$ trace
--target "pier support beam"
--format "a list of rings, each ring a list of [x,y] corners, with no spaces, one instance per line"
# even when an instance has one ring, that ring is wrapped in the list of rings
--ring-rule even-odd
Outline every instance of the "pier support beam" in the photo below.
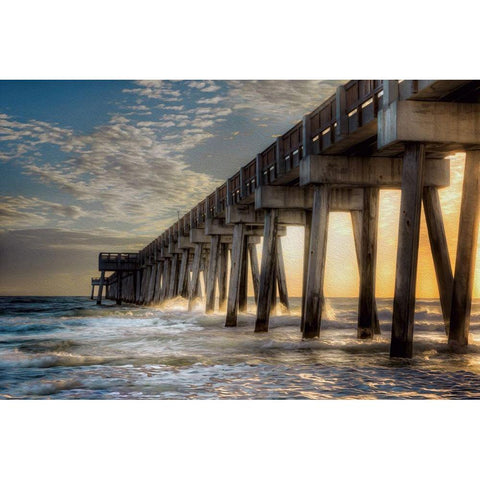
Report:
[[[97,300],[96,304],[99,305],[101,304],[102,295],[103,291],[103,288],[105,280],[105,273],[103,270],[101,273],[99,285],[98,289]]]
[[[217,272],[218,259],[219,255],[220,239],[220,235],[211,235],[209,265],[206,286],[206,303],[205,312],[208,313],[214,311],[215,303],[215,292]]]
[[[169,293],[169,298],[174,298],[177,296],[178,290],[177,291],[178,285],[178,278],[179,274],[178,261],[178,255],[177,253],[173,253],[171,260],[170,284]]]
[[[276,252],[277,259],[276,266],[276,275],[278,283],[278,288],[280,304],[289,312],[289,303],[287,286],[285,269],[284,262],[282,245],[280,237],[277,237]]]
[[[434,187],[424,187],[423,192],[423,203],[431,250],[435,268],[440,299],[444,321],[446,334],[449,335],[449,329],[452,299],[453,285],[453,277],[442,213],[439,196],[438,189]]]
[[[304,229],[304,244],[303,267],[302,296],[301,315],[301,320],[300,329],[303,333],[304,325],[304,312],[305,308],[306,288],[308,272],[309,253],[310,247],[311,226],[312,218],[312,213],[309,209],[306,212],[306,219]]]
[[[252,281],[254,293],[255,303],[258,304],[259,279],[259,270],[257,253],[256,244],[248,244],[248,252],[250,260],[250,266],[252,277]]]
[[[243,244],[242,261],[240,271],[239,299],[239,303],[238,308],[240,312],[247,312],[247,305],[248,283],[248,243],[245,238]]]
[[[242,222],[234,225],[233,234],[233,241],[231,259],[230,279],[229,284],[226,321],[225,326],[228,327],[235,327],[237,324],[237,312],[239,300],[241,269],[243,259],[245,236],[245,226]]]
[[[223,310],[225,307],[227,295],[227,275],[228,253],[228,245],[221,242],[219,251],[218,268],[218,279],[219,301],[219,310]]]
[[[360,282],[360,288],[358,318],[357,337],[361,339],[373,338],[374,333],[380,333],[379,329],[378,318],[376,314],[375,289],[377,242],[379,200],[379,190],[376,188],[364,188],[364,207],[362,215],[359,264]]]
[[[203,243],[196,243],[195,248],[193,264],[192,269],[192,276],[189,293],[188,308],[190,312],[193,306],[193,302],[199,295],[200,286],[199,283],[200,269],[202,257],[203,249]]]
[[[418,253],[420,222],[425,160],[425,146],[420,143],[409,142],[405,144],[402,174],[402,188],[398,239],[395,290],[393,309],[392,331],[390,357],[400,357],[411,358],[413,351],[413,331],[414,321],[416,280]]]
[[[189,250],[183,248],[182,253],[179,275],[178,286],[178,294],[184,298],[188,298],[188,272]]]
[[[318,337],[320,333],[321,318],[324,301],[323,289],[326,254],[328,230],[329,204],[330,188],[325,185],[319,185],[314,188],[309,256],[305,304],[303,338],[311,338]]]
[[[466,156],[460,216],[459,221],[458,242],[455,267],[449,337],[449,344],[452,349],[463,351],[468,344],[469,329],[476,254],[479,223],[480,195],[480,151],[467,151]]]
[[[276,244],[277,238],[277,217],[278,213],[277,209],[267,209],[265,212],[264,235],[259,288],[257,312],[257,317],[255,327],[255,332],[264,332],[268,331],[270,311],[272,304],[272,289],[275,295],[276,288],[275,283]]]

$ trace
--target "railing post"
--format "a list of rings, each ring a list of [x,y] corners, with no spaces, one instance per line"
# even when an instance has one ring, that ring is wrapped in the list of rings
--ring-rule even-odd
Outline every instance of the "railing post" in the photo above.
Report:
[[[398,80],[383,80],[383,108],[386,108],[395,101],[398,100],[399,94],[399,87]]]
[[[337,137],[342,137],[348,135],[348,118],[346,104],[346,95],[345,88],[343,85],[337,87],[336,92],[336,119],[337,125],[335,133]]]
[[[276,165],[278,176],[280,176],[286,173],[286,165],[285,161],[284,154],[283,140],[281,136],[276,138],[276,144],[275,148],[276,156]]]
[[[241,168],[240,169],[240,174],[239,178],[240,186],[240,198],[244,198],[246,197],[245,180],[245,174],[244,167],[243,167]]]
[[[256,183],[257,187],[264,185],[262,167],[262,159],[260,154],[257,154],[256,159]]]
[[[302,127],[302,141],[303,149],[302,160],[313,153],[313,145],[311,133],[311,124],[309,115],[305,115],[303,118]]]

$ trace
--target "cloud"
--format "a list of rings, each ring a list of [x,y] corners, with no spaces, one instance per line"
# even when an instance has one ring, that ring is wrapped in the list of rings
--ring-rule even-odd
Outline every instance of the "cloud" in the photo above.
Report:
[[[261,81],[229,81],[229,96],[234,109],[249,109],[257,112],[261,112],[264,117],[270,116],[279,117],[283,115],[296,115],[300,116],[316,107],[334,93],[337,86],[346,82],[342,81],[298,80],[279,81],[275,80],[263,80]]]
[[[76,220],[86,215],[83,209],[76,205],[68,205],[47,201],[34,197],[21,196],[0,196],[0,223],[3,228],[13,226],[17,228],[29,226],[41,226],[46,224],[53,216]]]

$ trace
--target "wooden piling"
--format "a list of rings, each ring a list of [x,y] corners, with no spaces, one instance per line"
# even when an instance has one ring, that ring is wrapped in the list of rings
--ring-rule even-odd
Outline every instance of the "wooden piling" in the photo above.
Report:
[[[415,296],[421,209],[424,176],[425,154],[425,147],[422,143],[407,142],[405,146],[402,171],[402,186],[396,268],[395,293],[393,307],[392,334],[390,352],[390,356],[411,358],[413,351],[413,335],[415,304]]]
[[[219,310],[224,310],[225,306],[227,294],[227,276],[228,254],[228,245],[221,242],[219,251],[218,268],[218,279],[219,301]]]
[[[228,295],[226,320],[225,327],[235,327],[237,324],[237,313],[239,296],[241,268],[243,257],[245,237],[244,233],[245,229],[245,225],[241,223],[234,225],[233,234],[233,242],[231,258],[231,262],[230,277]]]
[[[363,212],[358,210],[353,210],[350,212],[351,216],[352,224],[355,248],[357,263],[359,274],[360,284],[362,277],[361,271],[363,267],[362,266],[362,232]],[[375,297],[373,297],[373,302],[374,318],[373,322],[374,328],[374,334],[381,334],[380,326],[378,316],[376,301]],[[360,324],[358,320],[357,325]]]
[[[184,298],[188,298],[188,272],[189,250],[184,248],[182,251],[178,283],[178,294]]]
[[[361,339],[372,338],[378,325],[378,318],[375,326],[375,284],[378,224],[379,192],[378,188],[364,188],[364,208],[362,214],[361,243],[360,268],[359,267],[360,279],[360,287],[358,317],[357,337]]]
[[[271,304],[272,288],[275,292],[275,274],[276,252],[277,226],[278,211],[275,209],[267,209],[265,213],[264,234],[262,256],[257,311],[257,315],[255,327],[255,332],[264,332],[268,331],[269,319]]]
[[[209,264],[207,280],[206,287],[206,303],[205,312],[208,313],[214,311],[215,303],[215,292],[217,272],[217,268],[219,255],[220,239],[220,235],[211,235],[210,251]]]
[[[193,302],[198,295],[200,286],[199,285],[200,268],[202,256],[203,248],[203,243],[196,243],[195,246],[194,258],[192,268],[192,276],[189,293],[188,306],[188,312],[193,308]]]
[[[303,268],[302,289],[301,321],[300,325],[300,329],[303,333],[304,325],[304,312],[305,308],[306,288],[308,272],[309,253],[310,244],[312,213],[310,210],[306,210],[305,213],[304,240]]]
[[[289,311],[289,303],[287,286],[285,269],[284,262],[282,245],[281,241],[281,237],[277,237],[276,252],[277,259],[276,268],[276,274],[278,285],[279,298],[280,302],[287,311]]]
[[[476,254],[479,223],[480,195],[480,150],[475,151],[467,151],[466,155],[458,235],[458,239],[453,287],[452,303],[450,320],[449,341],[449,346],[456,351],[465,351],[468,342],[470,318]]]
[[[101,305],[102,294],[103,292],[103,288],[105,280],[105,271],[102,271],[101,273],[99,285],[98,289],[97,300],[96,304],[99,305]]]
[[[239,299],[238,311],[242,312],[246,312],[247,310],[248,279],[248,243],[245,239],[242,246],[243,250],[242,255],[242,261],[240,271]]]
[[[438,189],[434,187],[424,187],[423,192],[423,203],[431,250],[434,263],[439,293],[446,333],[448,337],[451,310],[453,287],[453,277],[442,213],[439,196]]]
[[[318,337],[320,333],[321,318],[324,299],[323,289],[326,253],[328,230],[329,206],[330,188],[325,185],[319,185],[314,187],[309,255],[307,279],[305,304],[303,338],[311,338]]]
[[[259,271],[257,251],[255,244],[248,244],[248,253],[250,260],[250,266],[252,277],[252,282],[254,291],[255,303],[258,304],[259,279]]]

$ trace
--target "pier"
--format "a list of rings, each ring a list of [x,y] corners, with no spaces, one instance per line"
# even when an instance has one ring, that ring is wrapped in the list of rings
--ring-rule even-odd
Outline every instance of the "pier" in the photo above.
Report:
[[[448,342],[453,351],[465,351],[468,341],[480,204],[480,81],[390,80],[353,80],[337,88],[337,92],[254,157],[224,183],[137,253],[99,253],[100,278],[92,279],[92,300],[97,285],[97,304],[101,303],[104,288],[106,299],[142,305],[159,305],[176,296],[186,298],[189,310],[198,299],[204,299],[206,313],[226,309],[225,327],[236,327],[238,315],[246,310],[248,283],[252,282],[257,311],[255,332],[268,332],[270,316],[278,303],[287,311],[289,303],[281,239],[288,226],[303,226],[305,233],[301,317],[299,321],[299,335],[306,339],[319,337],[324,303],[323,288],[330,212],[348,212],[351,217],[360,280],[357,328],[357,338],[368,340],[381,333],[376,309],[375,288],[379,203],[380,189],[400,189],[401,196],[390,355],[396,357],[412,357],[417,266],[421,210],[423,205]],[[466,158],[455,266],[451,266],[438,191],[450,184],[450,164],[447,156],[453,152],[466,152]],[[259,261],[256,248],[263,237],[262,254]],[[204,278],[205,292],[201,288],[200,276]]]

